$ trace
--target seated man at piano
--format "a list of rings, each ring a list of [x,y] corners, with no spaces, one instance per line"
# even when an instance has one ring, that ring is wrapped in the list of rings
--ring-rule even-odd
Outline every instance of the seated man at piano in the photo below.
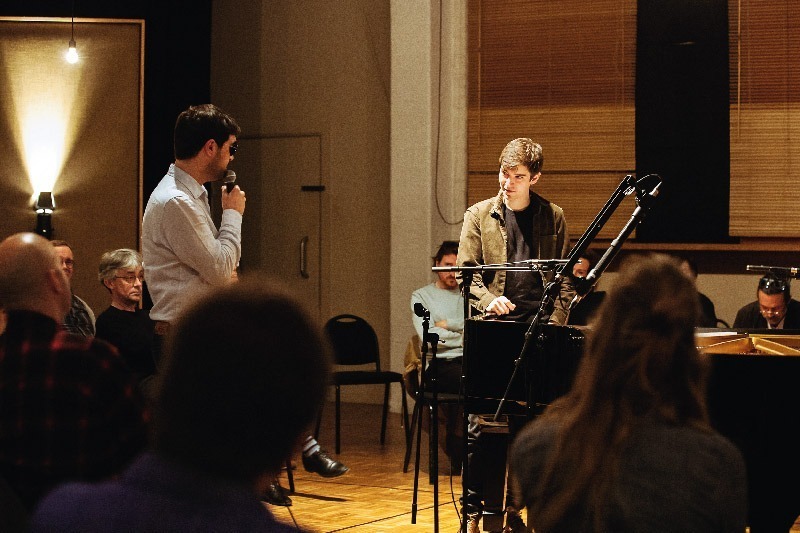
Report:
[[[742,307],[737,314],[732,328],[743,329],[800,329],[800,302],[791,298],[789,280],[768,272],[759,281],[757,292],[757,300]]]
[[[543,161],[542,147],[528,138],[518,138],[509,142],[502,151],[499,160],[499,191],[496,196],[473,205],[465,212],[459,245],[458,266],[475,266],[536,259],[563,259],[568,255],[569,239],[565,218],[561,208],[533,192],[532,187],[540,180]],[[530,270],[522,271],[492,271],[474,272],[468,294],[473,308],[489,317],[518,321],[530,321],[539,309],[544,287],[543,273]],[[466,499],[463,510],[467,515],[469,533],[477,532],[484,507],[483,479],[476,474],[484,472],[487,459],[481,434],[484,419],[476,414],[470,414],[467,457]],[[573,285],[566,276],[549,316],[541,317],[543,322],[566,324],[568,306],[574,294]],[[513,496],[509,494],[506,503],[506,530],[516,532],[526,530]],[[521,421],[509,416],[509,431],[512,435]],[[480,376],[466,376],[467,379],[480,379]],[[463,284],[463,271],[458,280]]]
[[[425,374],[427,388],[434,369],[437,377],[437,392],[459,394],[462,371],[464,315],[463,300],[454,272],[438,272],[436,281],[414,291],[411,296],[412,320],[417,334],[422,340],[423,332],[423,318],[413,313],[415,304],[420,303],[430,312],[430,321],[429,334],[436,333],[440,341],[437,346],[436,361],[435,365],[430,362]],[[461,431],[463,416],[459,407],[453,404],[439,406],[439,421],[444,430],[439,430],[440,442],[450,460],[453,472],[460,472],[463,455],[463,432]],[[443,241],[433,258],[433,266],[438,267],[455,266],[458,252],[458,241]]]

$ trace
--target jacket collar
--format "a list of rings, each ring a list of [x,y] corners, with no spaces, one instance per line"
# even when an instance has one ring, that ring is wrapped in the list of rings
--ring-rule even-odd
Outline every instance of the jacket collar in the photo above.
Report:
[[[490,215],[494,218],[504,223],[504,205],[502,191],[501,189],[492,201],[490,212]],[[529,192],[531,204],[535,206],[535,212],[538,214],[544,205],[548,203],[546,200],[535,193],[531,191]]]

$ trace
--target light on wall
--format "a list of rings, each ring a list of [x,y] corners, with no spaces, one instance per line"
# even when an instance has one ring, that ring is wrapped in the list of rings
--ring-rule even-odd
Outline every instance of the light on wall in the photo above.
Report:
[[[68,50],[65,57],[67,62],[71,64],[76,64],[79,58],[76,47],[76,42],[74,38],[74,0],[73,0],[72,5],[71,40],[69,41]]]
[[[35,233],[48,239],[52,239],[53,232],[52,223],[52,214],[55,209],[55,202],[52,192],[40,192],[34,205],[34,209],[37,215],[37,221]]]

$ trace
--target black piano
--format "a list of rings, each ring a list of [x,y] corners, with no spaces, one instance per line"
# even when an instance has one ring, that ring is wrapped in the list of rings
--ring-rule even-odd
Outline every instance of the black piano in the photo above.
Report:
[[[745,459],[748,471],[749,523],[752,533],[763,531],[786,531],[800,512],[800,331],[766,330],[740,330],[718,337],[703,337],[700,329],[698,344],[704,357],[708,357],[711,366],[707,400],[712,425],[739,447]],[[568,391],[582,354],[586,329],[570,326],[541,325],[529,343],[531,348],[511,387],[503,413],[512,414],[524,413],[533,419],[548,403]],[[465,403],[472,412],[493,413],[503,396],[523,345],[528,324],[480,318],[467,320],[464,353]]]

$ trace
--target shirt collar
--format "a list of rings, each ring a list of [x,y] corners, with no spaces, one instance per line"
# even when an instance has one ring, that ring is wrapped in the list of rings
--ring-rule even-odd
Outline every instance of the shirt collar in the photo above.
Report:
[[[178,167],[174,163],[170,165],[168,173],[172,174],[176,182],[181,184],[195,199],[199,198],[206,194],[206,189],[201,185],[189,174]]]

